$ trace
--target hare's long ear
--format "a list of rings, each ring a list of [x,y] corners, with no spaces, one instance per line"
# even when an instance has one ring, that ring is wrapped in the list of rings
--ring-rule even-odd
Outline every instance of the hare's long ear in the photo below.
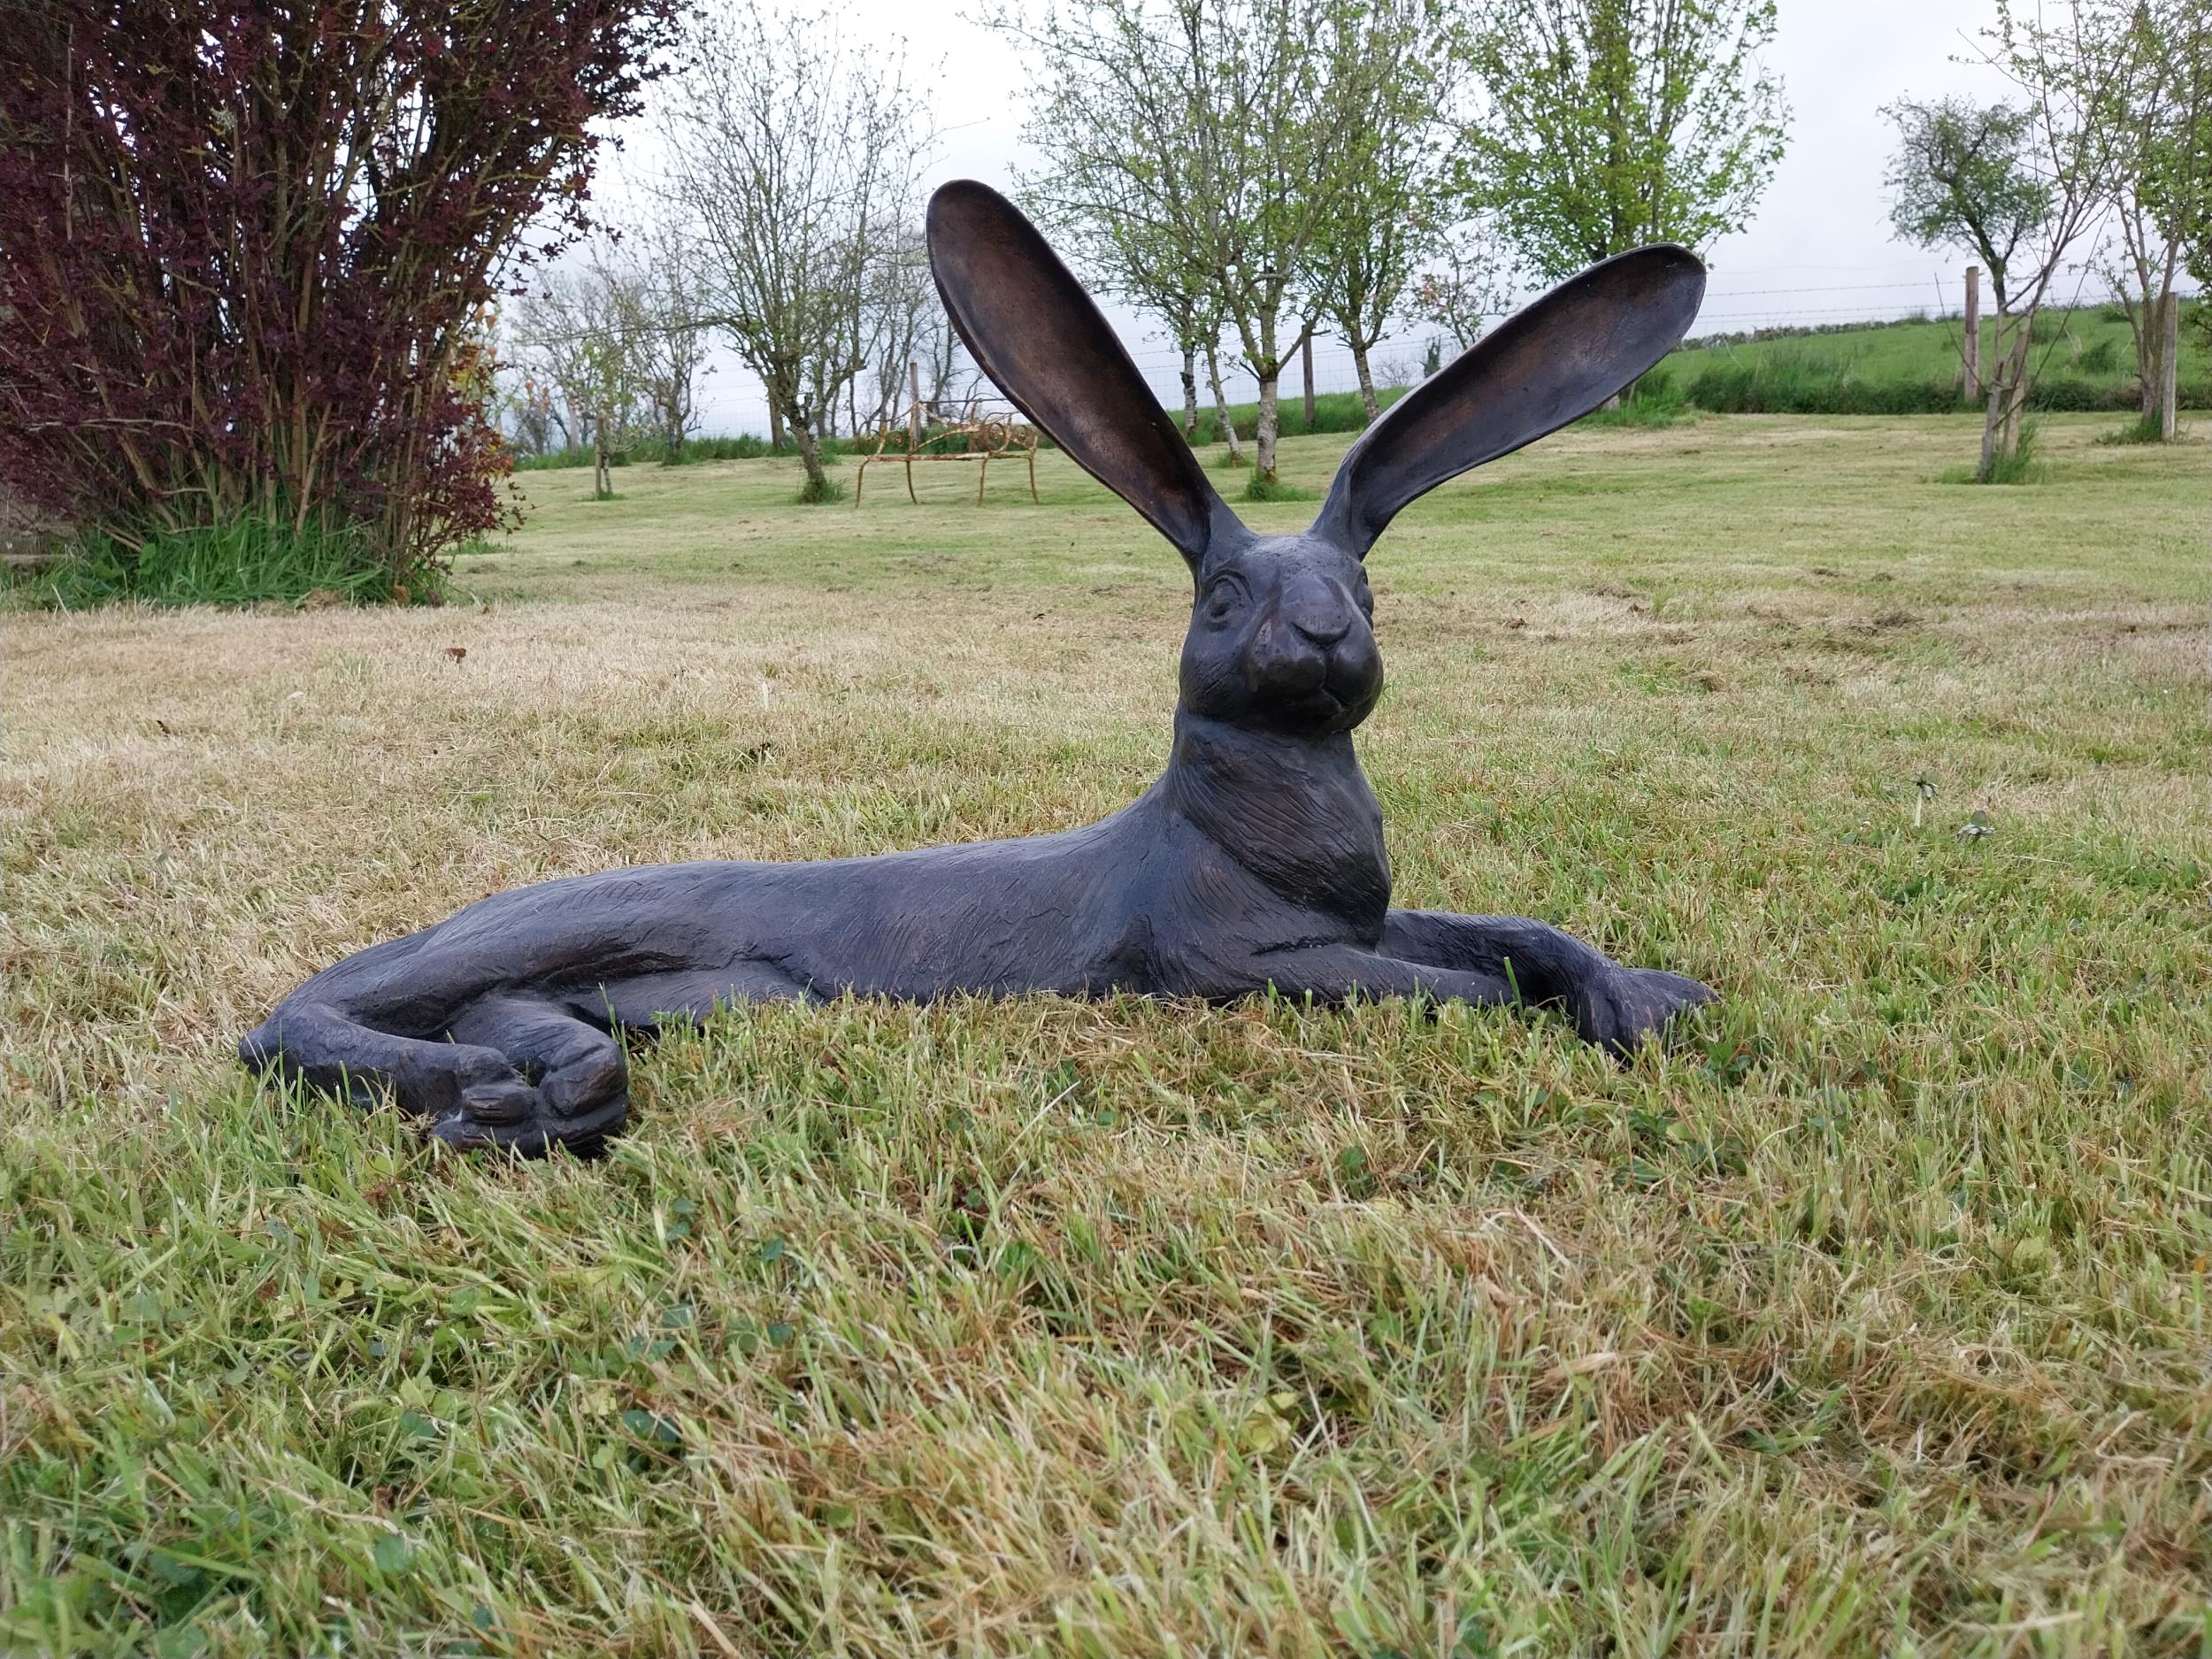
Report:
[[[1460,473],[1510,452],[1585,414],[1659,362],[1683,337],[1696,316],[1705,287],[1705,268],[1693,254],[1679,247],[1660,243],[1609,258],[1580,273],[1528,305],[1395,404],[1348,450],[1313,532],[1362,557],[1396,513],[1417,497]]]
[[[926,237],[935,280],[949,316],[974,359],[1015,404],[1086,470],[1130,503],[1196,566],[1217,536],[1248,534],[1204,476],[1195,457],[1089,297],[1025,216],[996,191],[974,180],[958,180],[938,188],[927,207]]]

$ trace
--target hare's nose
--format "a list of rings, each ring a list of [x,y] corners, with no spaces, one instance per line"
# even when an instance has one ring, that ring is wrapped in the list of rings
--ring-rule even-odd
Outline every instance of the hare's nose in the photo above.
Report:
[[[1332,646],[1350,630],[1353,609],[1346,596],[1325,582],[1310,578],[1297,582],[1284,595],[1280,608],[1281,616],[1304,636],[1324,649]]]

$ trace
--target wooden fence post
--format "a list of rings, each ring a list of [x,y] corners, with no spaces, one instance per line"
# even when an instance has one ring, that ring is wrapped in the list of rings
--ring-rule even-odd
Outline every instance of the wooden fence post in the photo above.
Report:
[[[2179,295],[2170,290],[2163,297],[2160,318],[2159,403],[2160,438],[2164,442],[2172,442],[2177,434],[2177,387]]]
[[[1303,380],[1303,402],[1305,429],[1309,434],[1314,430],[1316,422],[1316,396],[1314,379],[1311,334],[1310,330],[1302,345],[1302,360]]]
[[[1963,322],[1962,382],[1966,401],[1970,403],[1980,402],[1984,390],[1981,373],[1980,333],[1980,268],[1975,265],[1966,267]]]

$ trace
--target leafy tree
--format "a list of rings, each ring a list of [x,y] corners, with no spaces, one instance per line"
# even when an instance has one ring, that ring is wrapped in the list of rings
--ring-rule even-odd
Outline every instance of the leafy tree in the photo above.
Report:
[[[1786,148],[1788,112],[1780,81],[1760,60],[1776,29],[1776,0],[1499,0],[1471,30],[1471,62],[1483,87],[1483,107],[1469,128],[1471,192],[1494,210],[1536,275],[1555,280],[1590,263],[1656,240],[1701,249],[1746,223]]]
[[[1926,245],[1955,245],[1980,255],[1990,269],[1998,316],[1977,479],[1986,483],[2009,477],[2019,446],[2033,368],[2030,357],[2034,317],[2060,274],[2104,216],[2120,171],[2122,121],[2144,63],[2125,15],[2100,0],[2054,0],[2028,19],[1998,0],[1996,24],[1981,36],[1981,60],[2010,84],[2018,103],[1898,102],[1886,109],[1901,137],[1886,178],[1893,195],[1893,219],[1901,233]]]
[[[1198,357],[1218,339],[1221,318],[1213,287],[1187,248],[1179,246],[1171,207],[1150,198],[1135,175],[1157,173],[1144,157],[1125,158],[1107,153],[1061,150],[1059,172],[1022,180],[1021,199],[1034,218],[1048,228],[1089,280],[1161,319],[1179,356],[1185,435],[1195,434],[1198,422]],[[1050,119],[1032,113],[1032,136],[1068,118],[1063,110]]]
[[[1161,80],[1151,68],[1171,50],[1162,16],[1141,3],[1079,5],[1049,11],[1034,27],[1025,11],[995,19],[995,26],[1033,46],[1040,59],[1024,135],[1047,160],[1044,169],[1020,178],[1019,197],[1092,281],[1163,320],[1179,356],[1185,433],[1194,434],[1198,419],[1198,357],[1206,354],[1217,409],[1221,407],[1217,354],[1222,311],[1200,204],[1199,155],[1186,126],[1203,113],[1190,105],[1191,87]],[[1233,432],[1224,419],[1234,460],[1240,461]]]
[[[872,276],[916,219],[918,168],[932,137],[919,98],[906,82],[903,61],[852,48],[834,12],[764,13],[749,1],[700,19],[686,68],[672,80],[662,126],[669,153],[672,201],[698,252],[704,313],[763,384],[773,419],[791,430],[806,475],[801,499],[825,502],[835,496],[818,446],[849,385],[870,365],[866,316]]]
[[[2015,293],[2013,263],[2024,247],[2032,250],[2054,209],[2055,189],[2034,168],[2035,114],[2026,107],[1950,96],[1929,102],[1899,99],[1880,111],[1898,128],[1899,142],[1883,180],[1892,194],[1892,224],[1901,237],[1920,246],[1956,246],[1978,257],[1989,276],[1999,314],[2009,315]]]
[[[634,111],[672,30],[676,0],[518,0],[501,4],[398,0],[22,0],[0,34],[0,480],[32,500],[133,548],[154,535],[255,517],[303,530],[348,526],[397,587],[460,539],[500,521],[506,451],[483,410],[488,380],[480,323],[506,260],[546,253],[581,227],[599,130]],[[534,221],[550,227],[526,251],[518,240]]]
[[[1361,153],[1355,140],[1364,104],[1335,79],[1348,65],[1338,50],[1337,13],[1364,0],[1172,0],[1170,65],[1155,70],[1183,82],[1187,133],[1196,151],[1194,205],[1206,270],[1258,389],[1253,483],[1260,490],[1275,484],[1281,373],[1315,330],[1322,303],[1313,264],[1317,242],[1340,218],[1340,203]]]

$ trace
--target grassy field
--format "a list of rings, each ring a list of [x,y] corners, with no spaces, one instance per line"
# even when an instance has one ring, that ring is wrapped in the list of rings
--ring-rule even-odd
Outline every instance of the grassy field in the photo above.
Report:
[[[447,1156],[396,1122],[256,1086],[228,1045],[309,971],[498,888],[626,861],[859,852],[1079,824],[1129,800],[1160,764],[1187,588],[1174,556],[1057,454],[976,511],[964,470],[849,508],[795,510],[789,462],[626,469],[604,504],[580,472],[535,475],[530,526],[466,567],[442,611],[7,614],[0,819],[0,1653],[847,1655],[2198,1654],[2212,1651],[2212,787],[2207,787],[2208,448],[2099,448],[2108,417],[2047,422],[2048,483],[1984,491],[1935,481],[1972,454],[1974,420],[1703,419],[1669,430],[1571,432],[1412,508],[1371,556],[1392,687],[1361,742],[1392,836],[1401,902],[1535,914],[1724,995],[1676,1044],[1616,1070],[1550,1017],[1462,1008],[856,1003],[747,1013],[638,1056],[633,1133],[596,1165]],[[1289,441],[1286,475],[1318,489],[1343,440]]]
[[[1847,410],[1855,412],[1934,412],[1959,375],[1962,325],[1956,318],[1777,337],[1678,350],[1665,360],[1660,373],[1674,389],[1706,409],[1778,412]],[[2139,382],[2133,338],[2124,316],[2116,306],[2047,311],[2039,316],[2030,363],[2039,396],[2059,410],[2117,410],[2133,407]],[[2177,386],[2183,407],[2201,408],[2212,403],[2212,363],[2208,363],[2203,331],[2190,318],[2182,327]],[[1995,361],[1996,321],[1985,316],[1982,324],[1984,362]],[[1760,385],[1760,401],[1745,402],[1747,374]]]
[[[1692,373],[1703,349],[1753,357],[1803,349],[1825,349],[1846,354],[1873,377],[1907,380],[1957,374],[1962,324],[1955,318],[1845,329],[1816,334],[1793,335],[1676,352],[1669,364]],[[2116,306],[2050,310],[2039,318],[2035,360],[2041,373],[2132,382],[2136,368],[2133,338],[2124,316]],[[2193,384],[2212,376],[2200,330],[2186,326],[2182,329],[2180,379]],[[1982,327],[1985,357],[1994,350],[1994,320],[1985,314]]]

